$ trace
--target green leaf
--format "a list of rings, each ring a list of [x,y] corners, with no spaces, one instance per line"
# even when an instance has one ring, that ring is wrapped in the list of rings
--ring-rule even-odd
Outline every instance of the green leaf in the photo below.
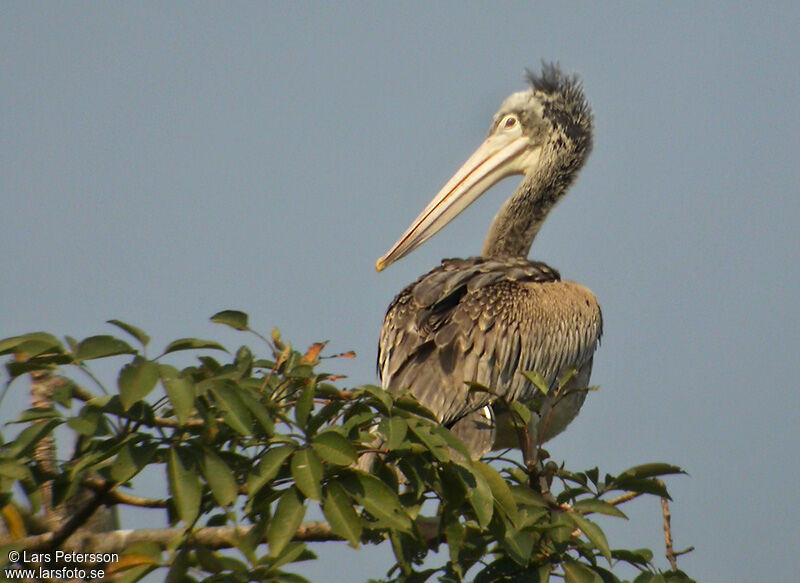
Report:
[[[475,382],[467,381],[466,383],[469,389],[469,393],[482,394],[487,394],[492,398],[496,396],[495,391],[483,384]]]
[[[447,544],[451,566],[457,573],[459,577],[463,578],[463,570],[459,556],[463,546],[465,531],[465,527],[453,513],[446,512],[441,517],[442,522],[440,530],[444,535]]]
[[[194,338],[183,338],[171,342],[164,350],[163,354],[168,354],[177,351],[200,349],[210,349],[228,352],[223,346],[218,343],[213,341]]]
[[[577,512],[569,512],[565,514],[572,521],[575,526],[581,530],[600,552],[609,563],[611,563],[611,555],[607,540],[605,535],[601,528],[595,523]]]
[[[564,562],[562,566],[564,570],[564,579],[565,583],[603,583],[601,577],[595,572],[582,564],[570,560]]]
[[[596,513],[627,519],[627,517],[618,507],[599,499],[582,499],[573,504],[573,509],[581,513],[581,514]]]
[[[307,560],[311,554],[313,559],[314,558],[312,553],[307,549],[305,544],[300,542],[289,542],[286,546],[281,554],[271,562],[270,568],[273,570],[279,569],[281,566],[302,560]]]
[[[578,373],[578,369],[573,366],[569,366],[557,380],[557,385],[559,393],[572,379],[576,377]]]
[[[547,508],[548,504],[542,496],[541,494],[533,490],[529,486],[511,485],[510,489],[518,505],[522,505],[530,507],[543,508]]]
[[[442,465],[439,473],[441,481],[441,491],[446,493],[446,501],[448,506],[452,508],[458,508],[466,499],[470,490],[476,486],[476,479],[473,473],[463,466],[455,463],[447,463]]]
[[[65,408],[72,409],[72,400],[74,392],[77,386],[72,380],[66,380],[66,382],[56,387],[53,392],[52,396],[54,401]]]
[[[314,386],[310,384],[301,390],[302,391],[295,405],[295,418],[299,427],[303,428],[305,427],[311,410],[313,406],[314,390]]]
[[[210,573],[218,573],[222,571],[223,567],[218,557],[218,553],[211,550],[203,545],[199,544],[194,547],[199,566],[204,570]]]
[[[651,494],[672,500],[665,486],[660,480],[651,478],[644,478],[642,479],[630,479],[616,480],[613,485],[617,489],[647,494]]]
[[[264,405],[250,394],[250,391],[239,391],[240,397],[249,411],[256,419],[266,435],[270,436],[274,435],[274,421],[273,417]]]
[[[27,358],[27,354],[21,355],[28,360],[16,360],[10,359],[5,362],[6,369],[10,378],[7,384],[12,380],[20,376],[34,371],[38,371],[44,369],[51,369],[55,366],[74,363],[72,356],[61,353],[49,353]]]
[[[311,435],[317,431],[321,426],[327,423],[330,424],[332,420],[341,410],[345,406],[345,401],[335,398],[326,404],[310,418],[305,427],[307,434]],[[316,398],[320,398],[324,392],[323,385],[318,384],[316,388]]]
[[[21,412],[19,418],[15,423],[23,423],[41,419],[56,418],[61,418],[61,412],[57,409],[53,407],[32,407]]]
[[[255,553],[256,549],[266,540],[266,536],[267,530],[272,514],[269,510],[269,503],[273,500],[267,501],[259,507],[258,512],[264,511],[260,518],[256,520],[254,516],[250,514],[251,500],[249,500],[245,510],[253,523],[249,531],[242,536],[237,538],[234,543],[236,547],[247,559],[251,564],[255,565],[259,560]],[[227,524],[227,517],[224,523]]]
[[[372,475],[360,472],[345,478],[341,482],[348,494],[370,514],[387,527],[410,533],[412,529],[412,522],[396,493],[386,484]]]
[[[311,443],[312,448],[325,460],[336,465],[347,466],[357,462],[357,452],[350,442],[343,436],[334,430],[327,430],[316,435],[313,439]]]
[[[398,565],[401,571],[405,574],[411,575],[412,571],[411,563],[412,557],[408,545],[403,543],[407,540],[402,534],[395,531],[391,531],[388,533],[392,548],[392,549]],[[403,583],[407,582],[407,578],[402,578]]]
[[[322,510],[332,529],[335,533],[347,540],[352,547],[357,548],[360,542],[362,533],[362,525],[350,499],[340,484],[333,482],[327,485],[323,501]]]
[[[274,515],[269,524],[267,538],[269,545],[269,556],[276,559],[292,539],[305,516],[306,509],[300,495],[294,487],[289,487],[281,496],[278,501]]]
[[[633,583],[664,583],[664,578],[660,574],[647,571],[641,573],[634,579]]]
[[[620,579],[612,572],[597,565],[593,565],[592,568],[601,578],[603,583],[622,583]]]
[[[286,374],[292,378],[298,378],[309,379],[315,377],[313,366],[306,364],[297,363],[297,358],[300,353],[295,353],[291,361],[292,364]]]
[[[184,545],[175,556],[165,578],[165,583],[182,583],[186,580],[186,576],[190,563],[189,548]]]
[[[574,523],[566,517],[566,513],[560,512],[550,514],[550,523],[543,525],[552,541],[559,544],[574,543],[572,533],[574,530]]]
[[[334,397],[334,399],[324,404],[308,421],[305,427],[306,435],[313,435],[321,427],[326,424],[330,425],[335,417],[336,417],[345,405],[345,401]],[[329,398],[322,395],[328,392],[323,389],[324,385],[318,384],[315,391],[315,398]]]
[[[249,330],[248,321],[248,315],[244,312],[233,310],[224,310],[213,315],[210,319],[213,322],[223,324],[231,327],[237,330],[244,331]]]
[[[109,474],[111,479],[117,483],[125,483],[141,471],[152,459],[158,447],[154,444],[134,444],[126,441],[118,451],[116,459],[111,466]]]
[[[276,328],[271,329],[271,338],[274,345],[277,350],[283,350],[284,346],[279,330]]]
[[[410,396],[404,395],[397,398],[394,404],[398,409],[406,411],[423,418],[429,419],[431,421],[438,422],[434,413],[422,405],[414,398]]]
[[[32,424],[23,430],[17,437],[17,438],[8,444],[6,452],[9,457],[18,457],[24,453],[30,453],[39,441],[49,435],[56,427],[60,425],[63,421],[59,419],[51,419],[44,421],[39,421]]]
[[[212,392],[216,397],[220,408],[223,412],[224,419],[228,426],[244,436],[249,436],[251,432],[252,419],[248,409],[241,398],[238,390],[230,385],[221,382],[214,385]]]
[[[381,387],[370,385],[364,385],[362,388],[364,392],[375,398],[381,405],[377,408],[382,412],[380,413],[388,414],[392,406],[392,395]]]
[[[143,399],[154,389],[159,377],[159,368],[157,364],[153,362],[137,356],[133,362],[123,367],[118,378],[118,383],[122,405],[126,411],[135,403]]]
[[[0,459],[0,475],[15,480],[26,480],[32,478],[31,470],[25,464],[9,459]]]
[[[534,385],[535,389],[536,388],[546,396],[550,392],[550,387],[543,375],[537,372],[533,371],[522,371],[523,376]]]
[[[281,572],[278,574],[273,576],[270,580],[271,583],[310,583],[308,579],[294,573]]]
[[[532,413],[529,407],[518,401],[514,401],[508,404],[509,409],[512,413],[512,418],[518,421],[523,426],[527,426],[530,422]]]
[[[534,539],[530,532],[516,532],[507,530],[504,537],[501,542],[503,547],[511,558],[518,564],[522,566],[526,565],[529,561],[533,547]]]
[[[191,455],[184,450],[180,450],[173,447],[170,451],[168,461],[168,474],[169,490],[179,517],[188,525],[192,525],[198,516],[201,499],[202,487],[198,478],[196,465]]]
[[[349,434],[354,430],[371,429],[374,424],[375,416],[371,408],[364,406],[363,403],[357,403],[350,407],[350,410],[345,413],[341,427],[344,434]],[[371,444],[374,440],[370,435],[369,441]]]
[[[114,325],[126,332],[135,338],[141,343],[143,347],[146,347],[150,340],[150,337],[143,331],[139,328],[116,319],[106,321],[108,323]]]
[[[295,452],[291,461],[291,471],[297,487],[306,497],[316,500],[322,500],[322,489],[321,482],[323,477],[324,471],[322,463],[316,453],[310,449],[302,449]]]
[[[77,352],[79,342],[76,339],[69,335],[65,335],[65,337],[64,338],[70,351],[74,354]]]
[[[158,370],[162,385],[171,403],[179,423],[184,424],[191,416],[194,411],[195,393],[195,386],[189,379],[182,377],[177,369],[171,365],[159,364]]]
[[[204,377],[213,376],[215,377],[221,373],[222,365],[210,356],[205,355],[196,357],[203,364],[200,368]],[[236,375],[232,372],[224,376],[227,378]]]
[[[6,338],[0,341],[0,355],[9,353],[20,354],[31,356],[52,352],[62,353],[64,349],[62,344],[56,337],[51,334],[43,332],[34,332],[27,334]]]
[[[103,417],[101,411],[94,406],[87,405],[82,407],[80,413],[67,421],[67,425],[78,434],[88,437],[96,435],[103,421]]]
[[[612,558],[622,561],[643,566],[649,565],[653,558],[653,552],[649,549],[645,548],[634,550],[620,549],[612,550],[611,553]]]
[[[517,524],[519,519],[517,508],[514,498],[508,485],[496,470],[482,462],[475,462],[474,467],[486,480],[490,487],[494,498],[500,508],[513,524]]]
[[[467,460],[472,459],[469,452],[461,439],[460,439],[448,429],[439,424],[431,424],[429,427],[431,432],[441,438],[447,445],[450,451],[450,458],[453,459],[452,452],[460,453],[460,459]],[[459,456],[454,457],[459,458]]]
[[[689,577],[684,571],[678,569],[676,570],[663,571],[660,573],[661,579],[659,583],[696,583],[696,581]],[[690,547],[692,551],[695,547]]]
[[[234,360],[234,365],[236,369],[240,374],[249,376],[253,363],[253,355],[251,350],[246,346],[240,346],[235,355]]]
[[[212,578],[212,581],[216,579],[217,581],[221,580],[227,583],[238,583],[242,580],[241,577],[249,573],[249,567],[242,561],[233,557],[219,554],[218,558],[222,566],[222,570],[231,572],[228,577],[220,578]],[[185,583],[194,583],[194,581],[189,581]],[[236,577],[237,574],[240,577]]]
[[[616,477],[616,481],[631,479],[648,478],[658,476],[674,474],[686,474],[680,467],[665,463],[647,463],[627,469]]]
[[[451,453],[445,440],[442,436],[435,434],[428,423],[419,419],[409,419],[407,422],[409,428],[412,432],[439,461],[446,462],[451,460]]]
[[[249,496],[253,496],[266,484],[276,477],[283,463],[296,449],[293,445],[282,445],[271,449],[266,453],[248,478],[247,487]]]
[[[202,452],[201,465],[201,469],[215,499],[220,506],[228,506],[234,503],[238,495],[238,487],[233,473],[227,464],[221,458],[208,448],[204,447]]]
[[[486,529],[490,523],[494,510],[494,501],[491,488],[488,482],[481,472],[474,469],[472,470],[476,483],[473,489],[468,490],[468,499],[474,511],[480,527]]]
[[[102,358],[123,354],[136,354],[137,352],[128,343],[109,335],[98,335],[89,337],[80,342],[75,356],[76,360],[81,361]]]
[[[406,437],[408,429],[408,424],[402,417],[397,416],[389,418],[384,417],[379,424],[379,432],[385,436],[387,448],[393,450],[400,448]]]

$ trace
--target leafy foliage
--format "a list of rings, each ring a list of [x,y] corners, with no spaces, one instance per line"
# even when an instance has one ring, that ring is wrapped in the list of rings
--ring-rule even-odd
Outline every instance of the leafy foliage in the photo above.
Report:
[[[378,387],[339,388],[333,375],[319,371],[324,344],[314,344],[305,354],[291,348],[275,330],[268,339],[249,328],[247,314],[226,309],[211,320],[254,335],[269,346],[266,358],[245,345],[232,353],[214,341],[186,337],[172,342],[154,359],[145,354],[151,338],[139,328],[114,319],[110,323],[133,338],[141,349],[108,334],[78,341],[39,332],[0,340],[0,354],[7,354],[8,383],[33,370],[65,375],[72,369],[87,372],[98,386],[87,361],[123,356],[116,389],[94,393],[61,375],[49,405],[22,411],[17,421],[23,431],[0,448],[0,501],[9,534],[3,548],[42,550],[49,544],[35,529],[11,529],[14,516],[40,513],[43,488],[52,488],[55,503],[64,503],[88,488],[96,493],[94,503],[162,506],[168,539],[116,549],[124,556],[116,566],[118,580],[134,582],[156,568],[168,568],[167,580],[240,581],[304,582],[303,578],[286,570],[287,564],[315,558],[308,545],[310,540],[342,540],[357,548],[387,542],[397,561],[387,571],[387,580],[491,583],[564,579],[568,583],[620,581],[613,569],[625,563],[640,572],[634,581],[691,581],[680,571],[661,572],[652,564],[653,552],[612,548],[597,518],[625,519],[619,502],[638,494],[668,496],[659,476],[681,472],[669,464],[647,464],[602,477],[597,469],[574,473],[550,461],[545,467],[550,492],[531,489],[529,471],[511,457],[501,456],[489,462],[469,460],[463,444],[409,396],[393,397]],[[36,447],[58,427],[66,427],[76,438],[72,455],[53,466],[36,455]],[[166,500],[144,500],[133,496],[136,477],[148,467],[163,472],[170,493]],[[309,534],[303,522],[310,508],[317,507],[328,522]],[[167,361],[175,352],[200,351],[195,364],[182,368]],[[359,469],[357,460],[365,452],[376,457],[370,473]],[[442,565],[431,567],[430,552],[444,544]],[[239,556],[218,553],[221,548],[238,548]]]

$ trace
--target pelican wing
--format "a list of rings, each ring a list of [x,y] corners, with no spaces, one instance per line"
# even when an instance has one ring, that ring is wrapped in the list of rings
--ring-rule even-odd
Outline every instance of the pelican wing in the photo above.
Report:
[[[472,258],[443,260],[442,264],[407,287],[394,299],[386,314],[379,344],[378,367],[383,387],[396,394],[408,390],[424,405],[436,413],[442,423],[449,426],[491,402],[493,395],[469,390],[470,381],[487,386],[495,396],[531,403],[539,393],[521,372],[536,371],[551,385],[570,367],[581,369],[591,365],[591,359],[601,334],[602,322],[598,302],[587,288],[571,282],[562,282],[557,271],[544,264],[517,258]]]

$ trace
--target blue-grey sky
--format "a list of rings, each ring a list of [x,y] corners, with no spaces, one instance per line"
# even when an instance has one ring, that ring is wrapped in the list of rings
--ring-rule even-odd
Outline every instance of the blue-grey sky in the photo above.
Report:
[[[384,310],[396,291],[445,257],[477,255],[495,209],[519,182],[515,177],[497,186],[421,249],[379,275],[372,266],[486,134],[491,116],[506,95],[523,87],[523,69],[550,59],[581,75],[596,117],[595,149],[577,184],[550,217],[530,253],[595,291],[604,311],[605,336],[595,359],[593,382],[600,385],[572,426],[547,449],[574,469],[595,466],[615,472],[646,461],[676,462],[692,475],[670,479],[676,547],[697,546],[679,565],[701,581],[789,581],[796,577],[800,491],[797,471],[800,355],[800,222],[799,5],[795,1],[761,4],[529,3],[4,3],[0,9],[0,195],[2,203],[0,337],[43,329],[62,335],[115,333],[104,321],[115,317],[147,329],[158,346],[180,336],[214,337],[232,345],[249,340],[206,321],[218,309],[241,309],[262,332],[276,326],[297,346],[330,338],[330,351],[356,350],[357,361],[331,364],[354,384],[374,382],[375,347]],[[320,546],[321,561],[298,569],[317,581],[352,581],[382,575],[389,551],[350,552],[337,543]],[[663,549],[659,504],[641,501],[629,506],[630,522],[603,523],[616,544]],[[5,421],[27,400],[24,383],[17,383],[1,406]],[[127,516],[126,526],[152,525],[156,517]]]

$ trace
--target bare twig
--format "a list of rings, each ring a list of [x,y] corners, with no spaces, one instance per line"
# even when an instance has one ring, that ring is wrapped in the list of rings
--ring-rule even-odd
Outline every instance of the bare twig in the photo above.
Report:
[[[107,492],[105,496],[105,502],[108,506],[114,503],[146,508],[166,508],[168,503],[166,499],[151,499],[125,494],[115,489]],[[105,479],[94,477],[82,478],[81,484],[86,487],[96,492],[99,492],[107,489],[107,483]]]
[[[145,508],[166,508],[168,504],[167,499],[153,499],[140,497],[118,491],[117,489],[108,490],[108,481],[102,478],[95,476],[85,476],[80,479],[80,485],[96,493],[105,491],[105,505],[122,504]],[[61,475],[61,473],[49,469],[43,475],[49,479],[53,479]]]
[[[625,503],[641,496],[643,494],[640,492],[630,492],[613,499],[609,500],[608,503],[615,506]]]
[[[661,499],[661,503],[663,518],[663,526],[666,552],[666,556],[673,571],[677,571],[678,569],[676,555],[674,551],[671,529],[671,516],[667,499],[662,497]]]

